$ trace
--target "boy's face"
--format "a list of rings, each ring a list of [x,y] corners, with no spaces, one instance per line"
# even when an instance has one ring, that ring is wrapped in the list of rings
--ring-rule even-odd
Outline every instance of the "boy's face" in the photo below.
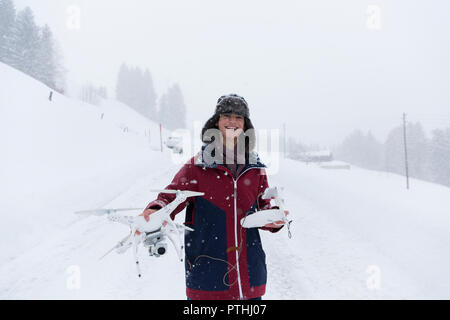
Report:
[[[225,139],[236,138],[244,131],[245,121],[244,117],[238,115],[232,114],[223,114],[222,116],[221,114],[217,124],[220,131]]]

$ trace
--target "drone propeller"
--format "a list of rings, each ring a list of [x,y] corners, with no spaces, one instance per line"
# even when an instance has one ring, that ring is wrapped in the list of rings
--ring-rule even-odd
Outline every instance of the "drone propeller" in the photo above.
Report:
[[[173,190],[167,189],[163,189],[165,190],[151,190],[151,192],[159,193],[174,194],[181,194],[186,196],[187,197],[203,196],[205,194],[201,192],[187,191]]]
[[[150,190],[151,192],[160,193],[172,194],[176,194],[178,192],[177,190],[165,189],[163,190]]]

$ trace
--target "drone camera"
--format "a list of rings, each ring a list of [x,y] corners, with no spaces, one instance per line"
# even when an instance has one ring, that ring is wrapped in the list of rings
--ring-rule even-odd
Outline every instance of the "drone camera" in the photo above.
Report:
[[[164,242],[158,242],[158,243],[150,245],[149,248],[149,255],[152,256],[158,257],[163,255],[166,253],[167,249],[167,244]]]
[[[166,238],[160,231],[156,231],[156,232],[146,234],[146,239],[144,240],[144,244],[147,248],[148,246],[149,255],[152,256],[158,257],[164,255],[167,251],[167,247]]]
[[[161,255],[165,254],[166,250],[167,249],[163,246],[162,246],[158,248],[157,251],[159,255]]]

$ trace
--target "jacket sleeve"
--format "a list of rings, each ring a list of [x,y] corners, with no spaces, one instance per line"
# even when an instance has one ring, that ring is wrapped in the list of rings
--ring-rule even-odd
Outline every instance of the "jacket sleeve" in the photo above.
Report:
[[[198,185],[194,179],[192,174],[193,172],[193,166],[192,162],[188,162],[181,168],[175,176],[172,181],[165,189],[176,190],[181,190],[198,191]],[[146,206],[146,209],[160,209],[166,206],[174,200],[176,196],[175,194],[160,193],[157,198]],[[174,219],[176,215],[184,209],[189,201],[192,201],[192,198],[188,198],[175,209],[171,214],[171,218]]]
[[[279,209],[279,207],[277,206],[272,206],[270,202],[270,199],[263,199],[262,196],[265,191],[269,186],[267,177],[266,173],[264,169],[261,169],[260,179],[260,183],[259,186],[260,190],[258,196],[258,210]],[[273,233],[279,232],[284,226],[283,226],[279,228],[271,228],[261,227],[258,229],[269,231]]]

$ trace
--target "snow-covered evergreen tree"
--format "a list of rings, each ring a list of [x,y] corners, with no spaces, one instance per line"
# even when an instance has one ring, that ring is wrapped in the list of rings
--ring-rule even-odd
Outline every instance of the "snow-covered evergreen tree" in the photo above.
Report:
[[[143,94],[144,108],[144,112],[148,114],[147,117],[153,120],[157,120],[158,117],[157,112],[157,95],[154,86],[153,80],[150,72],[147,68],[143,74],[143,79],[142,79],[144,86],[142,94]]]
[[[382,162],[383,148],[381,143],[377,141],[370,131],[366,135],[360,130],[353,131],[334,152],[336,158],[364,168],[378,170],[382,168]]]
[[[55,58],[54,43],[52,32],[47,24],[42,28],[36,60],[36,67],[37,73],[36,78],[51,88],[55,89],[55,85],[57,69]]]
[[[413,124],[409,122],[406,127],[406,141],[408,157],[408,171],[410,176],[416,178],[427,180],[430,178],[427,174],[428,160],[428,142],[423,129],[420,123]],[[385,144],[385,153],[386,169],[387,171],[404,175],[406,171],[404,135],[402,126],[398,126],[392,130],[389,134]]]
[[[450,187],[450,128],[443,130],[434,130],[432,134],[430,145],[430,168],[432,181],[446,185]]]
[[[168,95],[169,94],[165,93],[160,97],[159,102],[158,121],[166,128],[171,128],[171,111],[169,102]]]
[[[181,89],[178,84],[174,84],[173,86],[169,88],[168,92],[169,96],[169,102],[172,106],[173,110],[173,115],[172,113],[173,118],[174,128],[186,128],[186,107]]]
[[[175,84],[169,88],[167,92],[162,97],[160,101],[159,118],[164,127],[173,130],[186,127],[186,107],[181,89],[179,85]]]
[[[89,83],[84,85],[83,85],[80,91],[79,96],[81,100],[87,103],[95,105],[100,105],[101,101],[101,99],[107,99],[107,91],[106,87],[102,86],[97,87]]]
[[[384,144],[385,154],[385,170],[391,172],[401,174],[405,174],[405,164],[404,151],[403,128],[400,126],[395,128],[390,131],[386,140]]]
[[[9,47],[11,43],[11,39],[12,31],[14,26],[16,15],[16,11],[12,0],[0,0],[0,61],[9,64],[10,59],[9,58]]]
[[[370,131],[369,131],[365,137],[365,145],[363,150],[364,156],[364,166],[369,169],[376,170],[380,170],[382,169],[384,153],[382,143],[377,140]]]
[[[61,93],[64,93],[66,69],[64,67],[62,61],[62,55],[55,39],[49,26],[45,25],[41,30],[36,24],[32,10],[28,7],[16,14],[12,0],[0,0],[0,61],[5,63],[33,77]]]
[[[411,176],[419,179],[428,180],[430,179],[428,171],[428,163],[429,142],[426,136],[422,126],[419,122],[415,123],[408,124],[407,129],[407,137],[408,159],[409,171]]]
[[[54,38],[53,47],[53,55],[55,70],[55,76],[54,80],[55,84],[55,90],[60,93],[64,94],[66,86],[66,76],[68,71],[65,67],[63,61],[63,55],[58,42]]]
[[[127,76],[127,87],[128,105],[132,107],[138,112],[142,114],[142,111],[141,106],[139,102],[140,98],[139,93],[140,95],[140,85],[141,87],[140,81],[141,75],[140,77],[141,72],[139,68],[140,67],[131,67],[130,72]]]
[[[152,78],[149,70],[142,71],[142,69],[138,67],[129,67],[124,63],[120,66],[116,87],[116,98],[134,109],[141,114],[150,119],[155,120],[157,119],[156,104],[157,96],[154,87]]]
[[[11,42],[9,45],[10,49],[9,64],[13,67],[37,79],[38,77],[37,59],[39,48],[40,37],[39,36],[39,29],[35,22],[32,10],[28,6],[17,14],[16,21],[12,29]]]
[[[127,92],[126,81],[126,77],[129,72],[128,66],[124,63],[120,67],[119,71],[116,86],[116,99],[124,103],[127,103]]]

